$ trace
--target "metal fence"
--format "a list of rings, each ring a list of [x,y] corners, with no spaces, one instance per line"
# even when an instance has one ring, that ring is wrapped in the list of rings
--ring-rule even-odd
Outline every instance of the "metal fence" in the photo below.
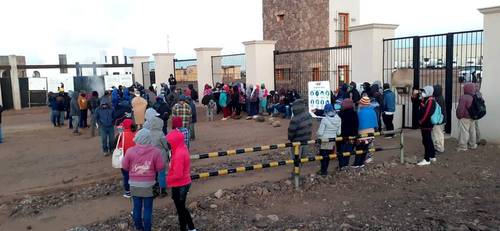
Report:
[[[443,89],[443,93],[446,103],[446,110],[448,115],[447,122],[445,129],[447,133],[451,133],[451,125],[452,107],[463,93],[463,84],[470,82],[481,84],[482,78],[482,65],[483,59],[482,50],[483,30],[475,30],[473,31],[456,32],[441,34],[384,39],[383,46],[383,78],[384,82],[389,82],[398,92],[397,103],[403,106],[403,127],[417,128],[416,113],[418,106],[411,103],[411,94],[413,89],[419,89],[428,85],[441,85]]]
[[[149,62],[143,62],[142,64],[143,80],[143,84],[146,88],[150,86],[155,83],[156,83],[155,70],[155,62],[151,61],[147,61]]]
[[[212,85],[218,82],[223,83],[227,83],[232,85],[234,83],[246,83],[246,61],[245,54],[231,54],[229,55],[212,56],[211,62],[212,66]]]
[[[329,81],[331,89],[336,90],[343,83],[349,83],[352,75],[352,46],[342,46],[340,47],[334,47],[315,49],[291,51],[275,51],[274,57],[275,81],[275,87],[277,90],[283,88],[286,90],[297,90],[302,97],[307,98],[308,81]]]

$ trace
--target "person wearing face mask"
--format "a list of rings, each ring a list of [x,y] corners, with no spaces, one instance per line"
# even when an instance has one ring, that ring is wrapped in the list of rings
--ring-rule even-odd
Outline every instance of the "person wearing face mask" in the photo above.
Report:
[[[419,166],[423,166],[431,164],[431,162],[438,161],[435,157],[435,150],[432,138],[432,131],[434,126],[431,121],[431,117],[436,107],[436,103],[433,96],[434,90],[433,86],[427,86],[420,90],[414,90],[412,98],[413,103],[419,105],[418,113],[418,121],[421,131],[422,139],[422,143],[424,147],[425,151],[424,159],[417,164]]]

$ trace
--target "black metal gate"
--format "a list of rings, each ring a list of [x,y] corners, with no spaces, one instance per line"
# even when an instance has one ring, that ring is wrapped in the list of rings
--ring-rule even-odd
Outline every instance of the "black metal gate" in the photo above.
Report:
[[[29,96],[29,79],[27,78],[19,78],[19,86],[20,94],[21,106],[22,108],[26,108],[30,106],[29,101],[30,103]]]
[[[10,77],[3,77],[5,78],[0,78],[1,95],[2,99],[2,105],[6,110],[8,109],[12,109],[14,108],[12,91],[11,82],[11,81]]]
[[[191,83],[196,91],[197,90],[197,59],[184,59],[180,60],[178,59],[174,59],[174,74],[177,81],[177,87],[183,89],[187,88]]]
[[[245,54],[233,54],[229,55],[211,56],[212,72],[212,85],[218,82],[223,83],[227,83],[232,85],[234,83],[246,83],[246,69]]]
[[[383,81],[389,83],[398,90],[397,103],[403,106],[403,127],[408,128],[418,128],[418,123],[416,115],[418,105],[411,104],[411,95],[413,89],[419,89],[429,85],[441,85],[444,90],[444,97],[446,102],[447,122],[445,128],[447,134],[451,132],[452,109],[463,91],[462,85],[469,82],[481,84],[482,76],[482,50],[483,30],[468,31],[430,35],[384,39],[383,44]]]
[[[282,89],[291,90],[295,89],[304,98],[308,98],[307,90],[309,81],[330,81],[330,86],[333,91],[337,90],[340,85],[351,81],[352,71],[352,58],[351,51],[352,46],[342,46],[340,47],[332,47],[324,48],[281,52],[276,50],[274,54],[275,86],[276,90]]]

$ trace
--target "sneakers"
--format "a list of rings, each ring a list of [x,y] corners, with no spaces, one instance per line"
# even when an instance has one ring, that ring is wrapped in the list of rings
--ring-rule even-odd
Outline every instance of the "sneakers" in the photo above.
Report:
[[[424,159],[425,160],[423,160],[416,164],[419,166],[424,166],[432,164],[431,163],[431,162]]]
[[[366,163],[368,164],[369,163],[373,162],[373,158],[371,157],[370,157],[366,159],[365,162]]]
[[[130,191],[125,191],[123,195],[123,197],[129,199],[127,198],[131,198],[131,194]]]
[[[430,158],[430,162],[436,162],[437,160],[437,158]]]
[[[225,121],[229,119],[226,117],[224,117],[220,120]]]
[[[364,168],[365,167],[364,163],[363,165],[357,166],[352,166],[353,170],[354,169]]]

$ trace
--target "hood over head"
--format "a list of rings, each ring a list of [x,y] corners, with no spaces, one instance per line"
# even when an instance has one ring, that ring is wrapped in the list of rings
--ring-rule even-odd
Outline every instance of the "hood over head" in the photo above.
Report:
[[[177,130],[172,130],[171,133],[170,131],[166,137],[167,142],[169,143],[173,151],[174,150],[171,155],[174,155],[178,152],[174,152],[179,148],[187,148],[184,142],[184,137],[183,133]]]
[[[306,105],[304,100],[302,99],[298,99],[293,102],[292,110],[294,114],[294,115],[298,115],[298,114],[306,112]]]
[[[127,131],[130,131],[132,128],[133,123],[134,123],[132,119],[127,119],[129,118],[125,119],[124,119],[122,123],[123,129]]]
[[[423,89],[425,93],[425,97],[424,98],[432,96],[434,92],[434,90],[433,86],[425,86]]]
[[[149,129],[140,129],[136,134],[134,138],[134,142],[137,144],[142,145],[150,145],[153,143],[151,138]]]
[[[347,92],[349,86],[347,85],[349,84],[344,84],[346,83],[342,84],[341,89],[340,87],[341,91],[346,92]]]
[[[464,94],[470,95],[474,95],[476,91],[476,87],[474,83],[468,83],[463,86],[464,92]]]
[[[145,119],[148,120],[153,120],[153,118],[155,118],[160,115],[152,108],[148,108],[145,113]]]

